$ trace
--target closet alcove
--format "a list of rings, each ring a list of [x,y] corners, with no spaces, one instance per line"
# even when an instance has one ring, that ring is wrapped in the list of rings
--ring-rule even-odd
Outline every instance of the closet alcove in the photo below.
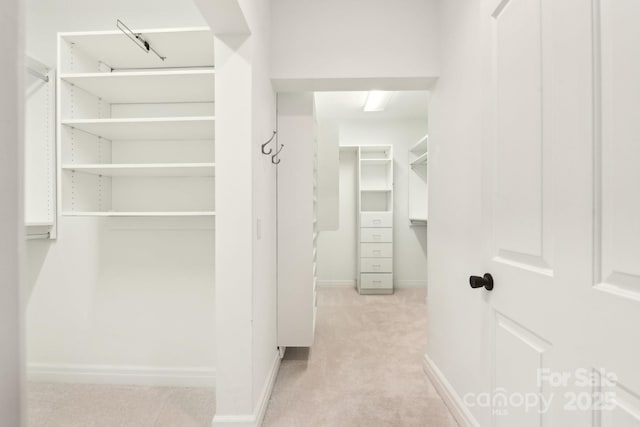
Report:
[[[57,47],[51,33],[31,34],[27,48],[55,55],[56,61],[42,68],[49,78],[27,102],[26,145],[26,205],[27,233],[34,235],[27,243],[27,374],[30,382],[97,383],[166,386],[215,387],[215,289],[214,285],[215,191],[215,91],[214,37],[207,26],[138,29],[132,26],[134,35],[139,35],[166,59],[145,51],[117,26],[113,15],[113,29],[96,31],[66,32],[77,25],[56,21]],[[203,21],[194,14],[194,24]]]

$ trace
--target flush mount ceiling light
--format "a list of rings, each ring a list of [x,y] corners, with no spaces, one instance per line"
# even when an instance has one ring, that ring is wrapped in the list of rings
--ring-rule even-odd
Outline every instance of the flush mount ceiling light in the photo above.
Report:
[[[364,112],[375,112],[384,111],[389,101],[393,94],[393,92],[373,90],[368,93],[366,102],[364,106]]]

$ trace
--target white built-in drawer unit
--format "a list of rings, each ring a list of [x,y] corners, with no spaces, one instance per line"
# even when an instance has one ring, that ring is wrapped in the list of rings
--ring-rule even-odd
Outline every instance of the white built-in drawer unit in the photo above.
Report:
[[[363,273],[392,273],[392,258],[360,258],[360,271]]]
[[[360,228],[360,242],[392,242],[392,228]]]
[[[392,145],[360,145],[358,149],[358,221],[359,237],[357,289],[360,294],[393,294],[393,203],[394,197],[393,170],[394,158]]]
[[[392,289],[392,274],[371,274],[361,273],[361,288],[368,289]]]
[[[360,226],[364,228],[369,227],[392,227],[392,212],[361,212],[361,217]]]
[[[393,243],[361,243],[361,249],[360,254],[361,258],[391,258],[393,254]]]

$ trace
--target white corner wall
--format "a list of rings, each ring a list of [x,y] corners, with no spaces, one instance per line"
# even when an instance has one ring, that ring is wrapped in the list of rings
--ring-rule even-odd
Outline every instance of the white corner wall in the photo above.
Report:
[[[357,213],[357,155],[355,150],[339,150],[339,168],[337,172],[339,184],[338,197],[336,204],[338,211],[337,226],[335,230],[320,230],[318,238],[318,285],[323,286],[350,286],[354,287],[357,274],[357,250],[356,243],[358,238],[356,217]]]
[[[23,302],[21,296],[21,264],[22,260],[23,220],[22,196],[23,150],[21,142],[23,138],[24,73],[23,12],[20,0],[0,1],[0,46],[3,53],[0,59],[0,151],[0,237],[0,309],[0,424],[10,426],[21,426],[21,382],[23,378],[22,346]]]
[[[211,223],[189,218],[149,219],[60,217],[57,241],[34,240],[27,243],[26,290],[29,296],[27,312],[27,358],[31,377],[36,380],[59,381],[114,382],[174,385],[213,385],[215,381],[215,329],[214,234]],[[135,28],[201,26],[206,23],[191,0],[167,0],[160,3],[150,0],[129,1],[29,0],[27,14],[27,49],[30,54],[48,64],[55,64],[57,31],[114,30],[116,18]]]
[[[276,269],[277,263],[276,204],[276,167],[271,161],[271,157],[262,154],[261,145],[272,136],[272,131],[276,129],[276,96],[270,79],[269,44],[271,35],[270,20],[270,1],[261,1],[245,0],[241,4],[252,32],[251,38],[252,60],[252,116],[253,198],[254,202],[253,227],[253,274],[252,320],[253,330],[253,406],[257,424],[261,423],[280,362],[277,346],[277,282]],[[275,144],[270,148],[276,149]]]
[[[412,226],[409,221],[408,198],[409,149],[428,132],[426,116],[424,120],[413,119],[349,120],[341,122],[339,126],[339,138],[341,146],[359,145],[394,145],[394,286],[399,287],[427,287],[427,227]],[[318,280],[321,285],[344,285],[354,283],[356,276],[356,246],[357,242],[355,181],[358,177],[355,168],[355,158],[351,159],[350,153],[342,150],[340,160],[339,228],[335,231],[320,231],[318,245]],[[348,163],[352,159],[354,167]]]
[[[297,90],[366,90],[375,87],[379,89],[411,89],[428,88],[439,74],[438,0],[371,0],[364,2],[357,0],[273,0],[271,18],[272,35],[271,40],[271,75],[278,89]]]
[[[213,426],[257,426],[261,424],[280,363],[276,340],[276,223],[275,168],[270,158],[261,154],[260,145],[271,136],[275,126],[275,95],[269,77],[268,47],[269,39],[269,2],[225,0],[197,0],[216,37],[216,160],[218,164],[216,171],[217,223],[216,247],[225,249],[216,252],[216,300],[217,348],[216,413]]]

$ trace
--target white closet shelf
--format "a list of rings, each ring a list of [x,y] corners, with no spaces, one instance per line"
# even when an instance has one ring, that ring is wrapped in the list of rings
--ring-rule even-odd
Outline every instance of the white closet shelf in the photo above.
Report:
[[[411,166],[421,165],[422,164],[426,164],[428,159],[428,153],[425,152],[425,153],[420,156],[410,163]]]
[[[60,79],[86,91],[110,103],[161,103],[184,102],[214,102],[215,73],[214,69],[193,69],[187,70],[141,71],[100,73],[83,73],[61,74]]]
[[[172,140],[213,139],[215,131],[214,116],[200,116],[196,117],[137,118],[89,119],[62,120],[62,124],[71,128],[78,129],[109,140]]]
[[[418,141],[415,145],[411,147],[409,151],[417,155],[420,155],[427,152],[428,147],[428,135],[426,135]]]
[[[372,165],[385,165],[392,161],[391,159],[361,159],[361,163],[363,164]]]
[[[166,211],[151,211],[147,212],[137,211],[132,211],[128,212],[124,211],[91,211],[87,212],[73,211],[65,211],[62,215],[69,216],[84,216],[107,217],[189,217],[202,216],[211,217],[215,216],[215,211],[176,211],[172,212]]]
[[[363,192],[391,192],[392,190],[392,188],[361,188],[360,191]]]
[[[212,33],[208,27],[199,27],[195,28],[180,28],[143,30],[135,29],[135,33],[142,33],[144,38],[155,48],[159,49],[166,58],[163,62],[157,56],[141,54],[139,47],[120,31],[101,31],[66,33],[60,33],[62,40],[73,44],[74,48],[90,53],[95,58],[115,69],[177,67],[213,66],[214,57],[214,46]]]
[[[63,170],[86,173],[90,174],[116,177],[125,176],[133,177],[137,176],[158,177],[213,177],[215,173],[215,163],[165,163],[161,164],[66,164],[62,166]]]
[[[24,225],[26,226],[24,227],[50,227],[54,225],[54,222],[49,220],[47,221],[30,221],[26,220]]]

